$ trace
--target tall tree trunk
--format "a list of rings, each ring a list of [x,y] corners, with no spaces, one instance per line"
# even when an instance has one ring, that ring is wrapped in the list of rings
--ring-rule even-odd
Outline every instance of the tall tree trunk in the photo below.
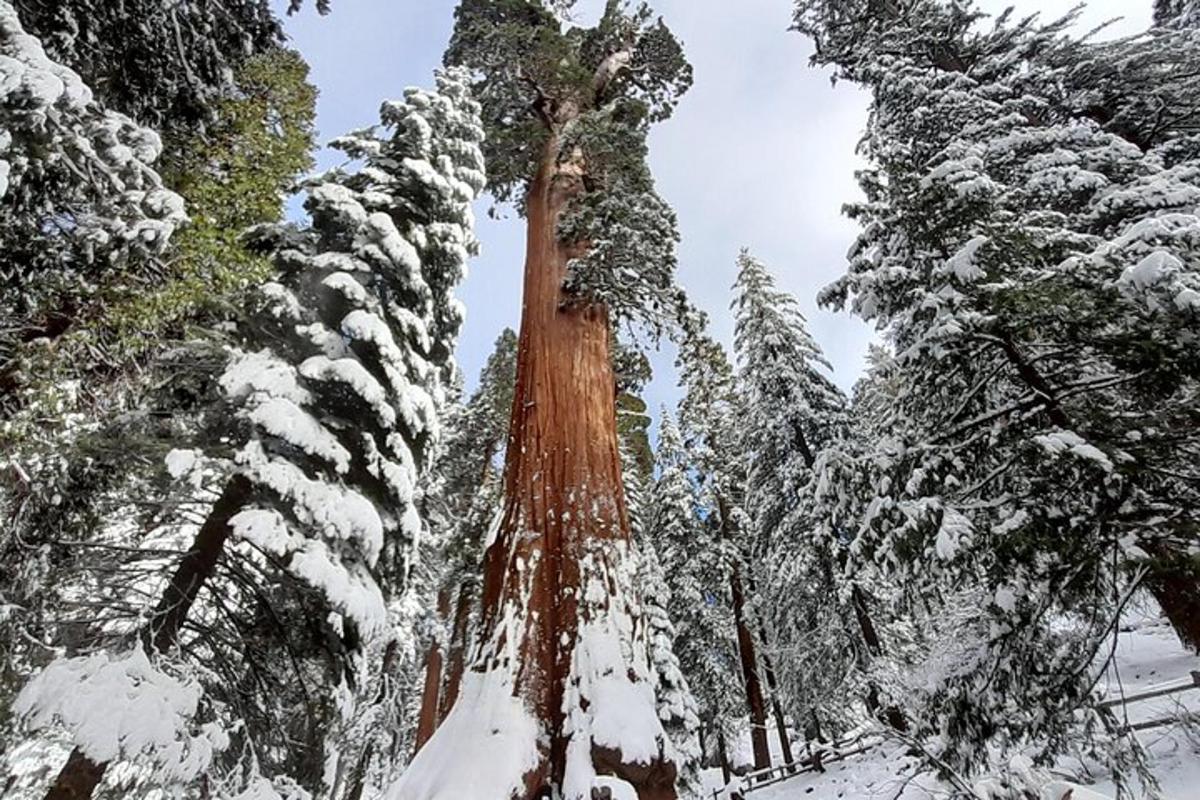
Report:
[[[442,641],[439,630],[431,638],[424,662],[425,672],[423,689],[414,744],[414,756],[431,737],[440,722],[439,709],[440,691],[443,675],[443,664]],[[444,627],[450,612],[450,591],[448,587],[444,587],[438,591],[437,604],[438,627]]]
[[[882,643],[871,618],[866,596],[856,582],[852,588],[852,603],[857,621],[865,644],[872,657],[878,657],[883,653]],[[883,717],[893,729],[902,732],[908,730],[907,722],[899,709],[894,706],[889,706],[883,710]],[[878,687],[871,683],[868,687],[867,705],[873,714],[880,708]]]
[[[759,633],[759,638],[764,648],[763,657],[763,662],[768,691],[770,695],[772,712],[785,764],[791,765],[795,762],[780,698],[777,676],[772,659],[769,653],[770,643],[766,627],[762,620],[761,615],[756,615]],[[757,597],[759,591],[752,572],[748,581],[751,592]]]
[[[730,765],[724,732],[718,732],[718,755],[722,772],[723,786],[728,786],[732,776],[732,770]]]
[[[771,696],[772,712],[785,764],[790,765],[794,763],[794,757],[779,694],[777,678],[770,656],[764,652],[763,656],[767,686]],[[764,645],[767,641],[765,629],[759,629]]]
[[[770,755],[766,729],[766,707],[758,668],[756,648],[750,626],[741,577],[740,558],[735,555],[735,560],[730,566],[730,580],[736,635],[746,693],[748,710],[750,718],[752,748],[756,770],[771,766]],[[733,545],[735,539],[732,516],[728,501],[718,494],[717,501],[722,538]]]
[[[815,707],[811,707],[809,714],[809,721],[806,727],[805,736],[806,740],[810,743],[814,741],[821,743],[825,743],[827,739],[822,730],[820,723],[820,718]]]
[[[569,259],[579,251],[560,242],[556,224],[568,201],[582,187],[578,167],[558,162],[558,142],[551,135],[525,199],[528,230],[523,306],[509,444],[506,455],[504,510],[497,536],[485,554],[479,646],[473,670],[503,674],[538,725],[535,767],[526,773],[515,800],[533,800],[549,790],[561,792],[568,772],[567,745],[588,754],[597,774],[613,774],[636,787],[640,800],[675,800],[676,765],[666,755],[667,746],[650,694],[637,685],[623,690],[651,700],[645,707],[614,709],[590,701],[585,692],[598,681],[643,684],[650,677],[640,659],[626,654],[633,642],[624,623],[637,624],[620,588],[627,582],[628,524],[618,451],[608,312],[601,306],[573,302],[561,291]],[[619,741],[596,741],[591,719],[613,713],[640,716],[639,725],[657,726],[661,738],[658,754],[638,764],[622,752]],[[455,752],[458,725],[476,724],[455,709],[416,759],[410,773],[420,775],[427,764]],[[622,663],[599,664],[615,651],[599,652],[595,643],[620,639]],[[397,791],[408,800],[424,800],[402,780]],[[571,728],[565,725],[564,698],[575,704]],[[566,695],[569,680],[580,697]],[[573,666],[584,673],[573,680]]]
[[[439,723],[444,720],[457,698],[464,670],[468,643],[469,622],[475,583],[465,580],[460,587],[447,657],[446,677],[438,713]]]
[[[1172,551],[1165,545],[1149,542],[1143,545],[1153,557],[1150,570],[1145,579],[1145,583],[1182,643],[1200,654],[1200,578],[1200,565],[1193,556]]]
[[[149,623],[141,634],[148,652],[164,652],[173,648],[194,601],[214,570],[231,531],[230,520],[243,508],[250,498],[253,486],[247,477],[235,474],[228,482],[168,583]],[[87,800],[103,778],[109,762],[95,763],[76,747],[45,796],[45,800]]]
[[[745,685],[750,719],[752,747],[756,769],[763,769],[771,765],[766,725],[766,706],[759,676],[755,645],[748,621],[739,568],[735,563],[730,575],[731,589],[739,653]]]

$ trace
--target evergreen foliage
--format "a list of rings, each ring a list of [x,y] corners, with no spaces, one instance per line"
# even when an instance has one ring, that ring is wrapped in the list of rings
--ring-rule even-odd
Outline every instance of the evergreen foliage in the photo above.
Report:
[[[166,468],[205,508],[201,486],[225,485],[200,534],[220,515],[232,535],[214,576],[180,632],[167,637],[174,602],[159,606],[145,635],[156,651],[175,653],[151,668],[185,676],[195,673],[194,657],[217,665],[217,671],[190,679],[203,690],[201,712],[234,736],[212,744],[213,756],[227,758],[210,778],[236,785],[259,774],[337,792],[362,791],[362,782],[389,779],[400,758],[393,735],[405,716],[402,674],[414,616],[403,606],[407,572],[423,526],[418,511],[421,477],[439,429],[462,311],[452,293],[475,246],[470,205],[483,184],[478,108],[458,74],[438,78],[438,92],[410,89],[402,102],[385,103],[380,115],[388,134],[365,130],[338,141],[341,149],[365,165],[352,173],[337,169],[307,183],[311,226],[273,225],[255,229],[251,243],[271,257],[279,278],[265,284],[218,381],[232,415],[218,411],[195,449],[176,448],[167,455]],[[187,782],[190,775],[161,763],[179,737],[156,741],[141,750],[100,751],[89,739],[87,718],[49,702],[48,687],[68,670],[94,670],[89,661],[57,660],[25,689],[17,707],[39,726],[62,724],[91,759],[140,759],[152,783]],[[89,640],[118,651],[129,622],[89,632]],[[188,535],[188,521],[166,518],[160,542]],[[336,786],[325,768],[340,763]],[[123,602],[136,609],[136,593]]]
[[[1154,20],[1156,25],[1167,27],[1186,28],[1194,28],[1200,26],[1200,5],[1194,0],[1154,0]]]
[[[774,637],[770,645],[787,703],[797,719],[814,720],[817,714],[841,720],[853,715],[852,708],[866,692],[858,666],[868,663],[871,655],[854,628],[850,597],[852,577],[842,574],[850,531],[831,524],[827,510],[815,502],[820,464],[853,452],[847,399],[828,377],[830,367],[805,324],[793,298],[777,289],[773,278],[762,263],[743,250],[734,287],[735,341],[738,392],[746,409],[738,420],[738,442],[745,468],[746,540],[761,579],[757,598]]]
[[[650,662],[658,714],[664,729],[676,751],[675,762],[678,766],[677,789],[680,800],[698,800],[702,795],[700,777],[701,755],[697,736],[700,725],[698,706],[681,668],[680,660],[675,653],[676,630],[670,619],[671,597],[665,573],[654,545],[645,540],[639,547],[638,583],[641,588],[643,617],[648,641],[647,652]]]
[[[817,774],[827,743],[854,731],[915,770],[899,787],[1002,800],[1060,797],[1048,768],[1100,766],[1120,796],[1159,796],[1153,754],[1101,693],[1132,605],[1150,596],[1185,648],[1200,651],[1200,11],[1196,0],[1153,0],[1154,26],[1135,37],[1075,36],[1078,9],[1055,21],[983,13],[977,0],[794,0],[794,27],[817,45],[812,61],[870,96],[848,268],[817,300],[873,324],[880,335],[848,400],[794,300],[747,249],[737,258],[732,359],[676,283],[679,222],[656,188],[646,142],[693,83],[679,40],[642,0],[605,0],[590,27],[574,23],[578,0],[459,0],[438,86],[381,105],[379,125],[334,140],[346,163],[310,178],[315,95],[303,57],[287,49],[279,12],[300,10],[304,0],[0,0],[0,795],[16,800],[175,796],[232,800],[523,800],[621,795],[702,800],[713,775],[770,764],[777,734],[790,763],[797,731]],[[483,190],[527,218],[529,241],[523,332],[502,331],[470,394],[454,355],[466,311],[454,295],[477,251],[472,206]],[[645,341],[666,333],[677,343],[678,415],[663,410],[652,448]],[[286,196],[303,190],[308,221],[282,222]]]
[[[152,0],[128,0],[118,4],[94,0],[65,0],[48,4],[37,0],[15,0],[14,4],[28,30],[42,40],[51,58],[76,70],[98,92],[102,103],[160,130],[196,130],[212,120],[217,105],[234,85],[234,76],[246,58],[264,53],[281,45],[284,37],[281,23],[268,3],[257,0],[224,0],[163,3]]]
[[[647,536],[657,562],[672,565],[663,577],[663,589],[651,592],[650,605],[666,609],[665,620],[660,621],[661,635],[668,635],[662,622],[672,624],[674,631],[672,648],[694,699],[697,729],[712,744],[723,736],[731,740],[742,731],[742,689],[737,678],[737,656],[733,646],[733,622],[727,599],[727,576],[722,547],[697,514],[699,510],[682,437],[673,417],[664,408],[660,415],[660,431],[656,457],[659,468],[658,480],[654,483]],[[686,711],[693,703],[670,694],[659,699],[661,717],[665,703],[675,719],[672,738],[684,759],[680,783],[681,796],[687,797],[692,758],[706,755],[692,752],[680,735],[689,728]],[[649,589],[657,585],[648,579],[641,584]]]
[[[572,264],[564,288],[580,302],[603,302],[617,318],[639,322],[657,334],[675,324],[682,300],[674,282],[678,236],[675,214],[656,193],[646,161],[646,140],[650,124],[668,118],[693,77],[676,39],[646,4],[609,0],[600,21],[592,28],[564,27],[556,10],[538,0],[464,0],[457,6],[455,31],[445,56],[446,64],[462,64],[473,72],[488,134],[484,147],[489,170],[489,191],[498,201],[523,204],[523,194],[550,147],[554,161],[577,175],[580,182],[568,213],[559,221],[559,236],[567,243],[588,243]]]
[[[872,165],[859,176],[867,200],[848,209],[863,227],[847,276],[824,291],[824,302],[851,309],[884,329],[895,353],[892,403],[881,436],[856,463],[843,463],[820,482],[830,508],[850,511],[855,569],[879,571],[898,594],[890,600],[921,630],[899,671],[910,675],[919,663],[957,664],[930,683],[903,687],[921,736],[937,736],[936,757],[954,769],[980,768],[996,743],[1035,747],[1044,759],[1063,749],[1079,710],[1088,709],[1094,657],[1108,635],[1122,598],[1139,582],[1147,555],[1187,550],[1195,485],[1171,477],[1197,446],[1192,436],[1162,438],[1195,408],[1191,308],[1194,251],[1178,234],[1193,227],[1197,193],[1194,159],[1180,158],[1172,136],[1147,149],[1087,116],[1077,116],[1057,94],[1061,66],[1083,48],[1062,34],[1068,20],[1045,26],[1026,20],[983,27],[971,3],[917,2],[900,15],[894,3],[848,4],[806,0],[797,5],[797,26],[818,40],[818,60],[873,91],[872,117],[864,147]],[[1163,508],[1175,509],[1169,521],[1147,524]],[[1118,763],[1129,755],[1119,742],[1110,752]]]
[[[153,165],[163,150],[159,135],[95,101],[92,90],[76,72],[47,56],[39,40],[25,31],[11,3],[0,3],[0,50],[6,73],[0,100],[0,198],[0,241],[5,252],[0,307],[6,323],[0,335],[0,402],[9,405],[17,344],[55,333],[69,324],[70,307],[64,309],[60,298],[79,295],[99,276],[130,261],[160,257],[172,235],[186,220],[182,198],[165,187]]]

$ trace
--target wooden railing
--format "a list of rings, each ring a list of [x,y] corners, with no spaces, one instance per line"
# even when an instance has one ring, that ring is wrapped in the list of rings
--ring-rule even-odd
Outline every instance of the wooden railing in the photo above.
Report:
[[[820,746],[811,754],[791,764],[782,764],[750,772],[738,777],[738,785],[734,790],[733,797],[743,797],[750,792],[770,786],[803,774],[824,771],[824,766],[871,749],[881,742],[883,738],[871,737],[871,741],[864,741],[870,738],[861,734],[845,741],[828,746]],[[717,800],[727,787],[713,790],[712,799]]]
[[[738,778],[738,786],[734,789],[733,798],[742,797],[749,793],[803,774],[824,771],[824,766],[870,750],[883,741],[882,737],[861,734],[844,742],[821,748],[797,762],[769,767],[744,774]],[[1192,671],[1189,677],[1148,688],[1137,693],[1112,698],[1097,703],[1097,708],[1115,708],[1200,688],[1200,671]],[[1167,716],[1129,724],[1124,730],[1131,732],[1146,730],[1176,723],[1183,719],[1200,719],[1200,714],[1186,714]],[[726,787],[712,791],[712,800],[719,800]]]
[[[1149,688],[1137,693],[1108,699],[1097,704],[1098,708],[1114,708],[1120,706],[1128,706],[1135,703],[1200,688],[1200,671],[1192,671],[1187,678]],[[1196,718],[1196,713],[1161,717],[1129,724],[1124,730],[1132,732],[1153,729],[1178,722],[1183,717]]]

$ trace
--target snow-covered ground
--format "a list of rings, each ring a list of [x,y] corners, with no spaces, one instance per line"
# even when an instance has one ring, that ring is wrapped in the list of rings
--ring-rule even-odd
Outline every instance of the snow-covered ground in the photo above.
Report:
[[[949,788],[927,772],[920,772],[918,760],[906,754],[903,745],[887,743],[841,761],[826,764],[825,773],[808,773],[750,792],[746,800],[926,800],[946,796]],[[1200,658],[1183,649],[1172,630],[1156,615],[1157,608],[1142,608],[1129,612],[1116,641],[1115,659],[1096,688],[1112,700],[1188,680],[1193,670],[1200,670]],[[1152,766],[1166,800],[1200,800],[1200,731],[1176,724],[1137,733],[1152,758]],[[1118,796],[1116,788],[1100,766],[1075,759],[1063,759],[1051,773],[1052,781],[1043,788],[1043,800],[1062,800],[1069,789],[1071,800],[1109,800]],[[1131,724],[1188,713],[1200,714],[1200,688],[1115,708],[1118,718]],[[719,768],[705,771],[706,800],[722,787]],[[778,751],[778,742],[771,736],[772,751]],[[749,751],[749,742],[741,743],[739,750]],[[773,763],[782,763],[777,752],[773,752]],[[725,800],[730,795],[723,791],[718,798]],[[1133,797],[1143,797],[1137,786]]]

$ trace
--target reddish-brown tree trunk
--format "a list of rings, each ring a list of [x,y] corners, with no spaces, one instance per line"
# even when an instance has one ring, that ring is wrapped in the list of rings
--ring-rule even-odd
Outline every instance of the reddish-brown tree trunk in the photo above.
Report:
[[[433,734],[440,721],[438,710],[443,673],[443,656],[440,637],[436,633],[431,638],[424,662],[425,673],[422,697],[414,743],[414,754],[420,750]],[[437,605],[438,624],[443,626],[449,615],[450,605],[450,593],[448,588],[443,588],[438,592]]]
[[[148,626],[143,631],[143,640],[149,652],[165,652],[174,646],[192,605],[207,580],[211,577],[231,531],[230,521],[244,506],[251,494],[252,484],[244,476],[236,475],[227,484],[168,583]],[[104,776],[108,763],[95,763],[76,747],[45,796],[45,800],[84,800],[90,797]]]
[[[472,606],[472,588],[474,584],[467,582],[460,587],[447,657],[446,678],[439,709],[439,722],[444,719],[457,699],[465,666],[468,638],[470,614]]]
[[[763,769],[771,765],[766,725],[766,705],[759,675],[755,645],[748,621],[739,569],[736,563],[730,573],[731,591],[737,638],[750,718],[752,747],[756,769]]]
[[[516,800],[534,800],[549,790],[561,790],[567,771],[567,749],[572,736],[589,737],[590,731],[564,728],[564,697],[580,640],[581,625],[605,623],[621,598],[615,590],[629,536],[618,449],[608,313],[605,307],[572,301],[562,290],[569,259],[578,251],[559,241],[556,224],[568,201],[581,187],[577,168],[557,163],[558,145],[551,135],[525,201],[528,230],[522,317],[505,477],[505,505],[498,534],[485,553],[479,646],[473,668],[480,671],[505,670],[512,678],[513,691],[538,723],[537,764],[524,775],[524,788],[514,795]],[[615,775],[636,787],[640,800],[675,800],[676,767],[665,755],[665,736],[658,755],[642,763],[631,763],[622,752],[590,739],[575,742],[589,748],[595,773]],[[437,740],[455,732],[445,725],[421,754],[432,759],[455,742]],[[605,680],[645,680],[632,662],[605,675]],[[584,716],[603,713],[584,698],[580,707]],[[644,711],[655,725],[658,719],[650,702]]]

